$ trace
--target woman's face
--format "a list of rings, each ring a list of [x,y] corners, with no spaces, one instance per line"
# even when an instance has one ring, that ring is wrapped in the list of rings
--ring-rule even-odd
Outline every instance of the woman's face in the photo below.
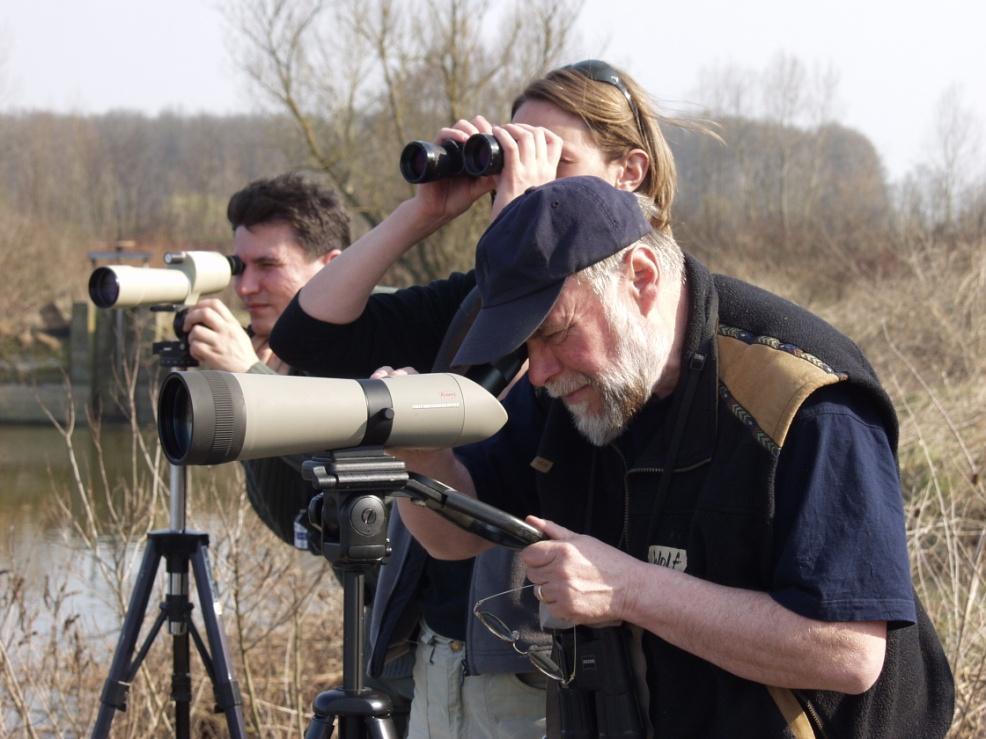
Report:
[[[582,120],[576,116],[566,112],[547,102],[538,100],[530,100],[523,103],[514,116],[512,122],[546,128],[562,138],[564,145],[557,171],[557,178],[587,175],[599,177],[617,186],[624,167],[623,161],[619,159],[607,162],[603,153],[592,140],[591,132]]]

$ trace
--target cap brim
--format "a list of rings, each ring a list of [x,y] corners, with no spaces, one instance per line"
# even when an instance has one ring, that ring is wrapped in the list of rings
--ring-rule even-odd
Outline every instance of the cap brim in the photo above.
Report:
[[[471,366],[493,362],[515,350],[534,333],[547,316],[562,290],[564,279],[516,300],[481,308],[458,350],[452,363],[453,367]]]

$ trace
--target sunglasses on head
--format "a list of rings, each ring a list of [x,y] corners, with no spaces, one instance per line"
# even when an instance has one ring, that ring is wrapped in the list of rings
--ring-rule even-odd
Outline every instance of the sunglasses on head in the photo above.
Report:
[[[629,90],[614,67],[603,61],[594,59],[588,59],[563,67],[563,69],[574,71],[593,81],[605,83],[617,88],[625,97],[639,127],[640,121],[639,111]]]

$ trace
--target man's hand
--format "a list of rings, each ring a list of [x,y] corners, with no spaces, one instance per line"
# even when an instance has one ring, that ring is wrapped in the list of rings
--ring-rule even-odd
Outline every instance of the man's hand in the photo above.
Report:
[[[617,620],[635,624],[676,646],[745,679],[780,687],[818,689],[857,694],[870,688],[882,670],[886,644],[886,622],[825,622],[803,617],[775,602],[768,593],[719,585],[666,567],[637,560],[591,537],[579,535],[549,521],[530,516],[526,520],[552,539],[531,545],[520,553],[530,581],[539,585],[538,594],[552,615],[578,624],[595,624]]]
[[[529,515],[526,520],[545,534],[550,539],[529,546],[522,551],[521,558],[527,567],[527,578],[539,587],[538,594],[552,616],[577,624],[594,624],[623,620],[632,585],[628,576],[634,569],[635,559],[593,537],[577,534],[555,523]]]
[[[209,298],[201,301],[187,312],[183,328],[188,333],[189,351],[193,357],[208,368],[236,372],[245,372],[256,362],[261,361],[250,338],[221,299]]]

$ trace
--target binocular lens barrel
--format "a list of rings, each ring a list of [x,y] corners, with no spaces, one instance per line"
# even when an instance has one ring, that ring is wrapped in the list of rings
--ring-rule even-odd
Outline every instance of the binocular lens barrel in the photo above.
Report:
[[[104,308],[112,307],[118,301],[120,290],[120,285],[117,275],[111,268],[101,267],[94,270],[91,275],[88,286],[90,298],[97,307]]]
[[[474,177],[478,177],[497,174],[503,170],[503,154],[499,142],[492,134],[474,134],[466,142],[463,153],[464,167],[467,174]]]
[[[448,140],[439,145],[424,141],[412,141],[404,147],[400,159],[400,171],[405,180],[412,183],[429,182],[462,174],[462,148],[455,140]]]
[[[453,140],[448,140],[439,145],[424,141],[412,141],[405,146],[400,157],[400,171],[405,180],[411,183],[424,183],[465,174],[476,177],[498,174],[503,169],[503,153],[498,141],[492,134],[473,134],[463,146]]]

